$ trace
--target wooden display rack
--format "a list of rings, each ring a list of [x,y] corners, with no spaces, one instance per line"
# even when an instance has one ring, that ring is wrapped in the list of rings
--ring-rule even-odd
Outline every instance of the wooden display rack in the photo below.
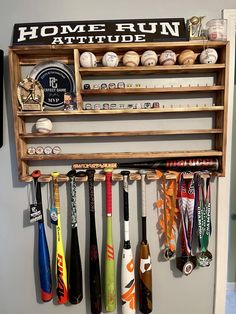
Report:
[[[229,42],[207,42],[197,41],[183,42],[135,43],[123,44],[97,44],[65,45],[33,46],[23,46],[11,47],[9,51],[10,71],[12,94],[12,101],[19,179],[27,182],[29,174],[29,165],[31,161],[39,161],[44,163],[48,160],[66,160],[71,162],[89,160],[145,159],[152,158],[158,159],[162,158],[205,157],[218,157],[220,164],[219,174],[224,176],[225,170],[226,136],[227,126],[227,99],[229,46]],[[195,114],[212,112],[215,116],[215,127],[204,129],[153,130],[143,131],[105,132],[65,132],[45,134],[30,133],[26,132],[27,118],[52,117],[66,120],[69,115],[77,119],[81,116],[97,116],[99,120],[102,115],[110,116],[114,115],[121,116],[125,115],[148,114],[157,115],[161,113],[166,115],[167,117],[173,113],[180,113],[184,115],[193,111]],[[53,155],[27,155],[27,145],[32,139],[41,138],[79,138],[149,136],[163,136],[167,135],[176,136],[190,136],[200,134],[214,135],[214,147],[210,150],[191,150],[160,152],[156,151],[140,152],[72,153]],[[51,60],[57,60],[74,66],[77,102],[77,110],[71,111],[20,111],[16,91],[17,85],[23,78],[21,68],[27,65],[32,65]],[[197,57],[205,47],[216,48],[219,57],[216,64],[205,64],[183,65],[163,66],[159,65],[151,67],[141,66],[129,68],[120,65],[114,68],[99,66],[95,68],[80,68],[79,55],[85,51],[92,51],[100,62],[105,52],[110,51],[116,52],[121,60],[125,52],[133,50],[141,54],[148,49],[155,50],[158,55],[166,49],[172,49],[177,55],[185,49],[192,49]],[[173,95],[177,98],[181,95],[190,93],[201,94],[209,92],[215,97],[215,104],[208,106],[198,106],[171,108],[131,109],[111,110],[83,110],[83,102],[85,97],[101,96],[112,97],[118,95],[153,95],[160,94]],[[210,73],[215,76],[215,84],[210,86],[200,86],[158,87],[110,89],[92,89],[86,90],[82,89],[82,79],[88,77],[104,77],[137,76],[141,77],[158,74],[165,75],[180,75],[185,74],[194,75],[201,73]]]

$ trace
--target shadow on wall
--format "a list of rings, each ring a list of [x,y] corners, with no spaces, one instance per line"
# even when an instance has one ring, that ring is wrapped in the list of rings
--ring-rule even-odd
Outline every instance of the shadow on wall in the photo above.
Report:
[[[18,173],[16,155],[16,151],[14,137],[14,126],[12,109],[11,90],[10,82],[11,82],[10,78],[9,67],[9,60],[8,56],[4,56],[4,80],[3,80],[5,95],[6,112],[6,116],[8,123],[9,144],[10,154],[10,160],[12,172],[12,184],[14,188],[21,187],[25,186],[25,183],[23,183],[19,182],[18,177]]]

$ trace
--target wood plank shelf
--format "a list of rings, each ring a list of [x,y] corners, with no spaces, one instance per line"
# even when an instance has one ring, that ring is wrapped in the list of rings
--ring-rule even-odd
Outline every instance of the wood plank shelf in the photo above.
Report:
[[[114,115],[119,114],[117,115],[132,114],[142,114],[175,113],[193,112],[216,111],[223,111],[225,106],[216,106],[210,105],[212,106],[195,106],[172,108],[166,108],[144,109],[133,109],[111,110],[85,110],[63,111],[33,111],[29,112],[25,111],[18,111],[16,115],[20,117],[51,116],[65,116],[90,115]]]
[[[153,136],[176,135],[180,135],[203,134],[219,134],[224,133],[222,129],[196,129],[192,130],[166,130],[144,131],[137,131],[115,132],[92,132],[62,133],[49,133],[43,134],[45,133],[19,133],[19,137],[27,139],[38,138],[51,138],[53,137],[58,138],[67,137],[71,138],[84,137],[105,137],[109,136],[112,137],[135,136]]]
[[[211,64],[203,65],[205,64],[184,65],[162,66],[152,66],[148,67],[144,66],[130,67],[121,66],[115,67],[107,67],[85,68],[80,69],[81,76],[99,76],[116,75],[120,76],[129,75],[142,75],[153,74],[157,75],[161,73],[172,73],[170,74],[177,73],[191,73],[195,72],[197,73],[214,72],[225,68],[225,64]]]
[[[71,154],[67,154],[45,155],[23,155],[20,160],[27,161],[31,161],[54,160],[71,160],[69,161],[78,160],[93,160],[95,159],[100,160],[105,159],[107,160],[131,158],[173,158],[193,157],[215,157],[222,156],[222,151],[212,150],[204,150],[200,151],[185,151],[153,152],[144,152],[132,153],[128,152],[110,153],[94,153],[90,154],[88,153],[74,154],[76,153]]]
[[[221,91],[225,90],[223,85],[214,85],[212,86],[196,86],[168,87],[146,88],[126,88],[116,89],[118,88],[110,89],[97,89],[81,90],[81,95],[115,95],[136,94],[148,94],[169,93],[178,93],[199,92],[220,91]]]

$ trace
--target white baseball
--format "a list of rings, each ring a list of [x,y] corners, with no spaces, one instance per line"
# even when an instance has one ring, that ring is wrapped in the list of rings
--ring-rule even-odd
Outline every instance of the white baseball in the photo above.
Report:
[[[35,125],[37,132],[42,133],[47,133],[51,132],[52,128],[52,123],[50,119],[46,118],[41,118],[37,120]]]
[[[80,57],[80,63],[82,67],[95,67],[97,66],[97,62],[96,57],[92,52],[83,52]]]
[[[174,52],[171,50],[165,50],[165,51],[161,53],[159,60],[160,64],[163,65],[174,65],[176,62],[176,56],[175,52]]]
[[[103,66],[112,67],[117,67],[119,62],[119,59],[116,53],[112,52],[106,52],[103,57],[102,60],[102,62]]]
[[[157,53],[156,55],[155,51],[151,50],[148,50],[144,52],[141,57],[141,64],[145,66],[155,66],[157,64],[158,58]]]
[[[199,60],[200,58],[200,63],[205,64],[214,64],[216,63],[218,58],[218,54],[216,50],[212,48],[206,48],[208,49],[204,49],[201,53],[200,56]]]
[[[131,67],[138,66],[140,61],[140,57],[138,53],[134,51],[129,51],[125,53],[123,57],[123,63],[126,67],[127,66]]]

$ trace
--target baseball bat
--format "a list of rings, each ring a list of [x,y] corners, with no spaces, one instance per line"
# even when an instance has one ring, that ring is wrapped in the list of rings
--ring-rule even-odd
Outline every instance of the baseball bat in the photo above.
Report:
[[[134,266],[133,256],[131,246],[130,240],[129,225],[129,207],[128,184],[128,177],[130,173],[129,171],[121,171],[123,178],[123,196],[124,218],[124,243],[122,252],[121,269],[121,288],[122,310],[122,314],[128,314],[135,313],[136,309],[135,283]]]
[[[33,177],[36,190],[36,198],[37,206],[41,206],[42,219],[38,221],[38,264],[40,281],[41,293],[41,298],[43,302],[51,301],[52,297],[52,283],[50,263],[50,259],[49,252],[46,235],[43,217],[42,199],[41,188],[41,184],[38,180],[41,174],[39,170],[35,170],[34,172],[33,170],[32,177]]]
[[[105,266],[105,275],[104,286],[105,304],[105,308],[107,312],[113,312],[116,307],[116,292],[115,273],[114,250],[113,244],[112,225],[112,174],[113,168],[106,168],[104,169],[106,180],[106,233]]]
[[[146,171],[142,169],[139,172],[141,176],[141,187],[142,221],[142,239],[140,244],[140,248],[139,279],[139,304],[140,312],[147,314],[152,312],[152,268],[150,252],[149,245],[147,240],[146,225],[146,188],[145,179]]]
[[[57,212],[56,236],[56,291],[58,300],[56,301],[60,304],[65,304],[68,300],[68,294],[67,275],[67,271],[64,251],[62,237],[61,225],[60,204],[59,190],[58,181],[59,172],[52,172],[53,191],[54,207],[56,208]]]
[[[91,169],[86,171],[88,177],[89,191],[89,201],[90,223],[90,242],[89,265],[89,273],[90,289],[91,311],[92,314],[97,314],[101,313],[102,308],[101,293],[101,282],[100,275],[99,258],[99,254],[97,244],[96,226],[95,221],[95,211],[94,188],[94,177],[95,171]]]
[[[132,169],[130,168],[139,169],[146,169],[175,170],[183,171],[186,170],[191,170],[198,171],[202,170],[217,171],[219,167],[219,164],[218,159],[214,158],[198,158],[188,159],[184,158],[186,159],[181,159],[159,160],[145,161],[139,162],[123,163],[119,163],[118,162],[117,167],[122,168],[127,168]]]
[[[79,243],[77,225],[77,220],[76,197],[76,182],[75,180],[76,176],[85,175],[84,172],[77,174],[75,170],[72,170],[67,173],[67,175],[69,178],[70,195],[71,201],[71,242],[70,255],[69,276],[68,280],[69,294],[69,299],[70,303],[75,304],[80,303],[83,298],[82,269]]]

